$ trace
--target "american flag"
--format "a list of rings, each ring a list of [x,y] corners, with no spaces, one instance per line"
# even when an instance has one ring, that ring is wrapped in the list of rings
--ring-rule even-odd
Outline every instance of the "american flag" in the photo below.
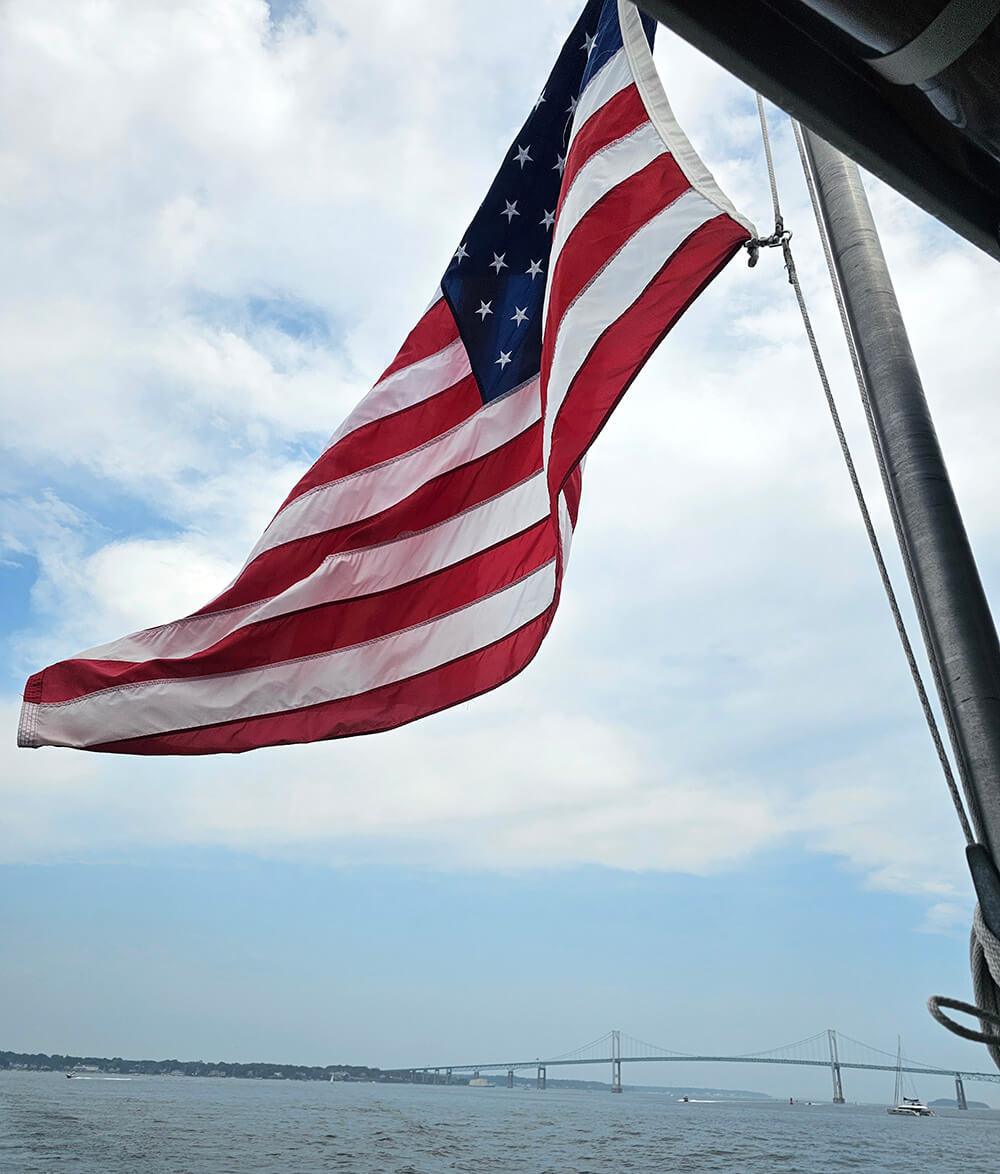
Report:
[[[285,500],[231,586],[193,615],[81,653],[31,676],[26,686],[18,737],[21,746],[57,745],[135,754],[205,754],[384,731],[466,700],[508,681],[531,661],[554,618],[579,506],[583,455],[665,331],[754,231],[723,195],[673,119],[650,56],[654,24],[626,0],[590,0],[480,208],[458,243],[434,299],[386,371]]]

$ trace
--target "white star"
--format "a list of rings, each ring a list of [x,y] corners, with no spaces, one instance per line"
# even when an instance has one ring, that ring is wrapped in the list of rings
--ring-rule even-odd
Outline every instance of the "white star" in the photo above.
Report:
[[[454,260],[460,263],[463,259],[467,258],[469,254],[465,247],[465,243],[462,243],[454,255]]]
[[[505,352],[501,351],[500,356],[495,362],[500,365],[502,370],[511,360],[511,352]]]
[[[530,148],[530,144],[526,147],[518,146],[517,154],[515,160],[520,164],[522,171],[525,162],[533,161],[529,153]]]
[[[533,107],[533,110],[537,110],[540,105],[545,101],[545,93],[544,88],[538,97]]]
[[[514,216],[521,215],[517,210],[517,201],[512,202],[508,201],[505,201],[506,205],[505,209],[500,214],[507,217],[509,225]]]
[[[481,320],[485,322],[485,317],[493,312],[491,308],[492,302],[485,302],[481,300],[481,304],[479,309],[475,313],[481,316]]]
[[[557,154],[557,161],[552,169],[558,171],[561,176],[564,172],[566,163],[566,156]]]
[[[527,320],[527,315],[524,309],[515,307],[515,314],[512,318],[511,321],[518,325]]]
[[[570,104],[566,112],[570,114],[574,114],[578,104],[578,101],[576,97],[570,96]]]
[[[505,254],[497,255],[494,251],[494,258],[489,267],[494,267],[498,276],[501,269],[507,267],[505,260]]]
[[[594,35],[585,34],[585,42],[580,48],[587,53],[588,59],[594,48],[596,36]]]
[[[531,260],[530,266],[526,273],[533,278],[538,275],[542,272],[540,261]]]
[[[540,223],[540,225],[546,227],[547,229],[552,227],[555,218],[554,211],[545,210],[545,214],[543,219]]]

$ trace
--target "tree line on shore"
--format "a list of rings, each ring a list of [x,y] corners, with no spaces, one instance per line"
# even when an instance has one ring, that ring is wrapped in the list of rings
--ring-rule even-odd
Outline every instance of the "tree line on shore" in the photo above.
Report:
[[[173,1075],[259,1079],[373,1081],[394,1082],[402,1079],[401,1075],[384,1073],[381,1069],[364,1066],[342,1065],[315,1066],[264,1062],[241,1063],[222,1061],[184,1061],[176,1059],[146,1060],[36,1053],[19,1053],[0,1050],[0,1069],[38,1071],[94,1072],[113,1075]]]

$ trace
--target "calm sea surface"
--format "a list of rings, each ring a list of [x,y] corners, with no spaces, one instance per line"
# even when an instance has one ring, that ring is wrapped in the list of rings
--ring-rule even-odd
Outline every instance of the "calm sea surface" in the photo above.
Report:
[[[662,1094],[492,1088],[397,1086],[167,1077],[66,1079],[61,1073],[0,1072],[0,1170],[18,1172],[80,1171],[89,1174],[237,1174],[339,1171],[351,1174],[623,1174],[627,1171],[831,1174],[840,1171],[963,1174],[997,1174],[1000,1169],[1000,1112],[945,1110],[933,1119],[898,1119],[875,1107],[741,1102],[677,1104]]]

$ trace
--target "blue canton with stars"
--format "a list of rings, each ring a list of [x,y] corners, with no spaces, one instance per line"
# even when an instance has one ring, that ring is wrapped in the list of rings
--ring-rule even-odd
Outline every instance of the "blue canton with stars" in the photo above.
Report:
[[[542,315],[554,222],[577,97],[597,70],[622,47],[616,0],[590,0],[566,43],[547,82],[450,263],[441,285],[467,350],[484,405],[524,383],[539,373],[542,347]],[[645,33],[651,45],[656,21],[643,16]]]

